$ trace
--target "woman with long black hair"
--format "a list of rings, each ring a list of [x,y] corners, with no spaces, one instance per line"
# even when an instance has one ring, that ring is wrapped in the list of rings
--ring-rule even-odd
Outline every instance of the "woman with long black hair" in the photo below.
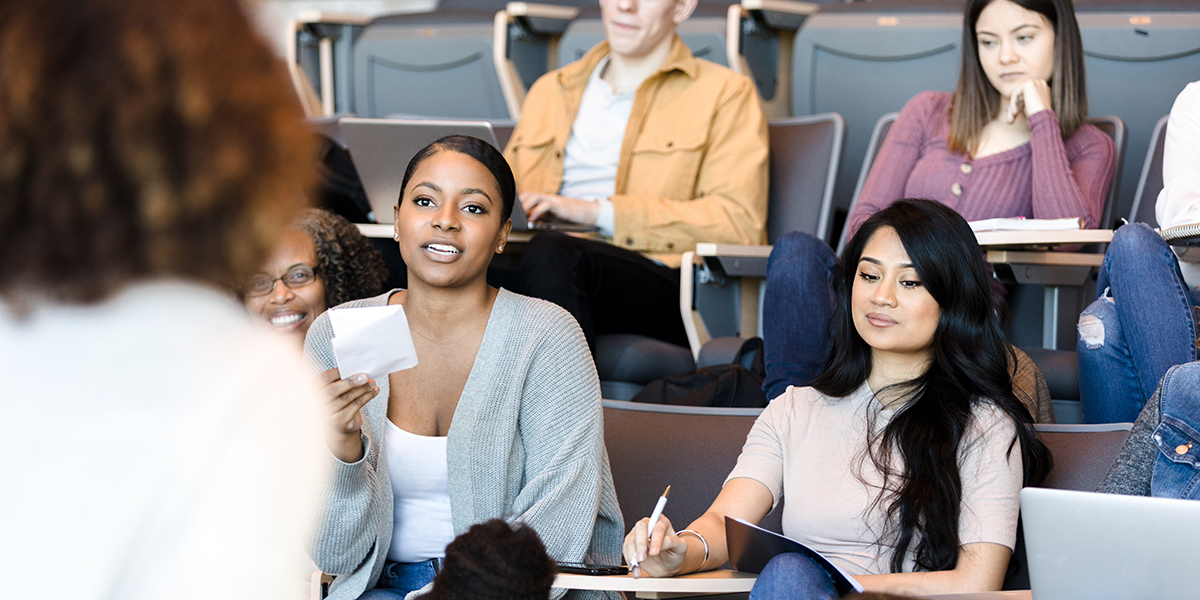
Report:
[[[768,406],[752,430],[737,464],[711,508],[685,530],[676,533],[666,518],[660,520],[647,544],[647,520],[641,520],[624,540],[625,557],[640,559],[643,574],[665,576],[714,568],[726,562],[724,516],[757,522],[784,498],[783,533],[818,550],[870,590],[915,594],[968,592],[1000,589],[1015,541],[1020,487],[1042,480],[1051,465],[1047,449],[1030,431],[1031,415],[1014,394],[1008,363],[1011,357],[994,312],[981,251],[966,221],[949,207],[931,201],[901,200],[868,218],[846,248],[837,278],[833,352],[811,387],[792,387]],[[830,580],[811,560],[799,555],[781,555],[771,562],[761,576],[751,598],[837,598]]]

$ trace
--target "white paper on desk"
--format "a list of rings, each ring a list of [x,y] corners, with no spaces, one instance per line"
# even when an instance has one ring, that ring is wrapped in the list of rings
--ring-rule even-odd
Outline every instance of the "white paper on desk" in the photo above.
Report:
[[[378,379],[390,373],[416,366],[418,362],[406,316],[401,305],[335,309],[329,311],[334,333],[332,344],[339,370],[339,375],[343,378],[358,373],[366,373],[370,379]]]

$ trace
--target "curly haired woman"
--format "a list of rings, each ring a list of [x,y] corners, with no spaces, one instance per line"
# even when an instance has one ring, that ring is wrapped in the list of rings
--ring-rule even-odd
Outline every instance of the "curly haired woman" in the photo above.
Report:
[[[258,273],[252,276],[241,291],[248,310],[277,331],[293,338],[298,346],[302,346],[307,332],[314,320],[327,308],[347,302],[377,295],[383,291],[388,272],[380,254],[352,223],[337,215],[320,209],[307,209],[284,235],[280,243]]]

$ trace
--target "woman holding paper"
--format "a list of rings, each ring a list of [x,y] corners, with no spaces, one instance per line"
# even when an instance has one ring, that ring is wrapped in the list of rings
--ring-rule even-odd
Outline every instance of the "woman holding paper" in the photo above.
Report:
[[[930,198],[953,208],[970,221],[997,217],[1080,218],[1088,229],[1097,227],[1115,166],[1115,144],[1105,133],[1085,122],[1087,107],[1083,55],[1078,26],[1070,0],[971,0],[965,5],[960,76],[955,93],[923,92],[907,102],[876,156],[850,219],[850,235],[866,218],[901,197]],[[765,339],[767,398],[778,396],[789,385],[805,385],[816,373],[827,355],[830,341],[825,326],[832,312],[831,277],[836,258],[825,242],[805,234],[791,233],[776,242],[768,266],[763,320],[777,324]]]
[[[492,256],[504,251],[516,189],[510,169],[499,151],[475,138],[450,135],[422,150],[408,164],[395,214],[395,237],[408,272],[409,288],[342,305],[318,318],[307,335],[306,354],[324,372],[330,414],[326,437],[335,470],[311,552],[319,568],[336,576],[329,598],[401,598],[430,584],[439,568],[446,544],[475,524],[494,518],[523,522],[538,532],[556,561],[617,562],[622,526],[603,441],[599,383],[583,333],[568,313],[554,305],[487,286],[486,272]],[[419,363],[414,367],[369,378],[365,373],[338,373],[330,313],[361,307],[402,306]],[[572,597],[603,597],[597,592],[571,592]]]
[[[1020,487],[1038,482],[1049,469],[1050,454],[1030,430],[1031,414],[1015,397],[1007,367],[1010,357],[990,301],[989,280],[978,244],[966,222],[950,208],[931,201],[901,200],[867,219],[847,246],[845,268],[838,276],[833,352],[811,388],[792,388],[771,403],[757,421],[733,471],[711,508],[684,531],[675,532],[667,518],[660,519],[647,545],[646,519],[639,522],[625,539],[624,555],[641,559],[641,569],[649,576],[666,576],[715,568],[727,561],[724,517],[756,523],[783,500],[783,533],[820,552],[870,590],[922,595],[1000,589],[1015,540]],[[760,577],[751,598],[837,598],[829,578],[808,558],[788,553],[775,558]]]

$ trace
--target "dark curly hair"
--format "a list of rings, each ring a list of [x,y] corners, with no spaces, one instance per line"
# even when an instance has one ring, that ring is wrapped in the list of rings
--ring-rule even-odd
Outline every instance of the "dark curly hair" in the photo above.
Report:
[[[434,580],[432,590],[427,597],[436,600],[548,600],[556,569],[537,533],[524,523],[511,526],[501,519],[493,519],[473,526],[447,546],[443,567]]]
[[[252,29],[238,0],[40,0],[0,2],[0,223],[0,295],[11,299],[47,297],[73,303],[97,302],[139,279],[172,275],[225,286],[242,280],[260,266],[282,231],[296,215],[315,176],[315,139],[302,123],[304,115],[281,62]]]
[[[377,295],[382,293],[388,273],[381,254],[360,231],[357,227],[342,217],[321,209],[306,209],[293,227],[308,235],[314,246],[318,262],[317,267],[325,289],[325,305],[331,308],[346,302]]]

